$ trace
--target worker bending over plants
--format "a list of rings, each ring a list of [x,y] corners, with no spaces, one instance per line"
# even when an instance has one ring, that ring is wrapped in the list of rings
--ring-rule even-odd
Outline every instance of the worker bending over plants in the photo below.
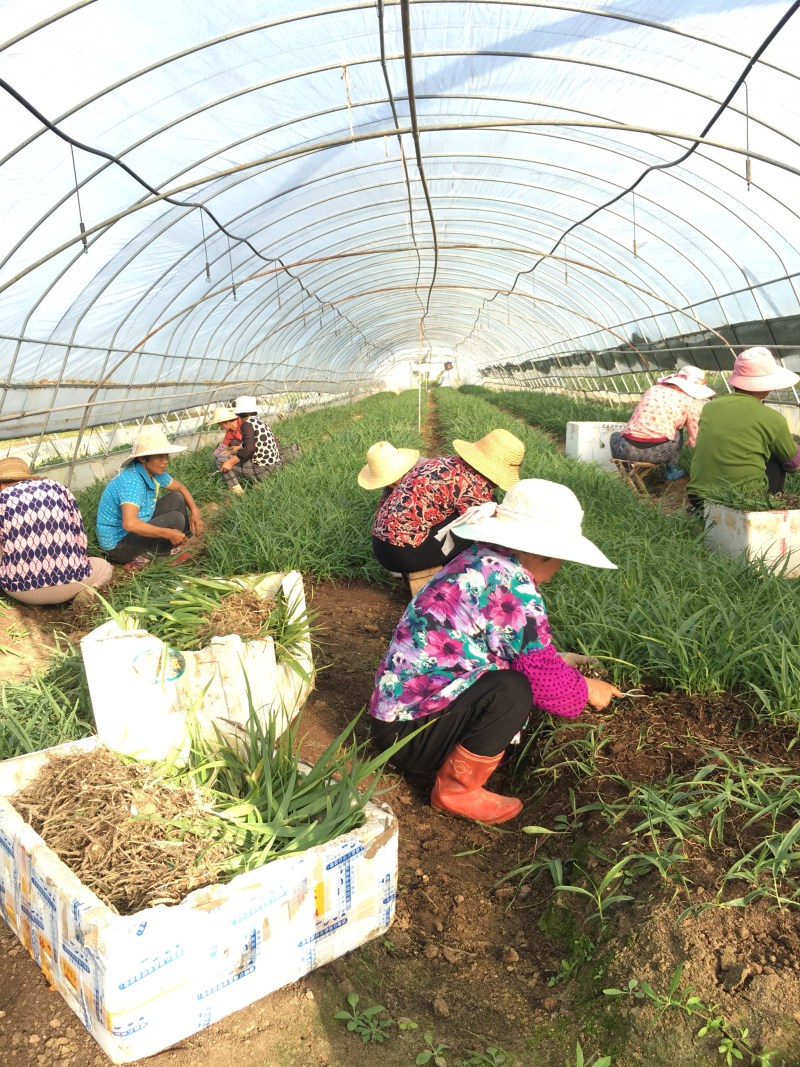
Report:
[[[242,493],[237,475],[251,482],[259,482],[277,469],[281,462],[279,445],[270,428],[259,416],[256,398],[252,396],[239,396],[234,403],[233,414],[236,425],[230,419],[221,421],[227,432],[223,442],[230,437],[231,446],[228,457],[218,464],[218,468],[229,487],[235,492]]]
[[[565,485],[531,478],[512,485],[501,505],[490,502],[473,508],[439,533],[444,539],[453,534],[469,543],[416,595],[401,618],[377,672],[369,709],[372,737],[382,751],[429,722],[391,761],[398,769],[421,777],[436,775],[430,802],[435,809],[492,824],[506,822],[522,810],[522,801],[483,789],[505,751],[534,710],[574,718],[588,705],[603,710],[621,691],[606,681],[585,677],[554,649],[540,586],[552,578],[564,560],[615,570],[615,566],[582,532],[582,509],[575,495]]]
[[[225,431],[222,441],[214,449],[212,454],[217,468],[224,482],[235,495],[242,495],[244,491],[239,482],[233,469],[233,464],[228,465],[228,461],[238,452],[242,445],[242,437],[241,420],[232,408],[222,406],[216,408],[211,421]]]
[[[697,367],[686,366],[676,372],[661,378],[643,394],[626,426],[620,431],[611,434],[609,445],[612,458],[636,462],[642,462],[665,466],[664,480],[672,481],[686,476],[686,471],[679,468],[678,463],[683,444],[683,427],[687,432],[687,443],[690,448],[695,447],[699,419],[702,411],[701,401],[714,396],[714,391],[705,385],[705,373]]]
[[[696,445],[687,492],[690,511],[700,509],[705,498],[725,503],[727,496],[747,494],[763,497],[783,490],[787,472],[800,469],[800,449],[791,435],[786,419],[776,410],[765,406],[764,402],[771,390],[788,388],[800,380],[797,374],[778,365],[766,347],[754,347],[746,350],[736,357],[728,382],[733,392],[717,399],[705,407],[700,420]]]
[[[454,440],[452,444],[457,455],[422,458],[417,450],[396,448],[387,441],[377,442],[367,451],[367,463],[359,473],[358,482],[362,488],[384,490],[372,527],[373,555],[382,566],[393,572],[410,573],[442,565],[456,550],[447,550],[436,536],[441,529],[472,506],[492,500],[495,486],[508,490],[519,478],[519,469],[524,456],[524,443],[505,429],[495,429],[476,442]]]
[[[155,427],[148,427],[140,432],[133,444],[131,455],[123,462],[121,472],[109,482],[100,497],[96,527],[99,542],[111,562],[135,568],[146,565],[154,554],[178,554],[187,540],[187,531],[196,536],[203,531],[203,521],[189,489],[166,472],[170,455],[183,452],[185,448],[170,443],[163,431]]]

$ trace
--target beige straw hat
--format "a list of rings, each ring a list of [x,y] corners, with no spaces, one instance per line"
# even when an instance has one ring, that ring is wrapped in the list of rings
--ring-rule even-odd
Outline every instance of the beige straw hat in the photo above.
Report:
[[[234,420],[238,418],[237,413],[231,408],[222,406],[216,408],[210,421],[214,424],[218,425],[224,422]]]
[[[515,436],[505,429],[500,428],[492,431],[478,441],[473,443],[457,439],[452,442],[454,450],[466,462],[476,470],[502,489],[507,490],[519,480],[519,469],[525,453],[524,444]]]
[[[362,488],[369,489],[383,488],[393,484],[411,469],[419,458],[420,453],[417,449],[396,448],[386,440],[374,444],[367,450],[367,462],[358,475],[358,483]]]
[[[160,428],[152,426],[141,430],[134,441],[131,454],[122,462],[121,466],[125,467],[137,459],[155,455],[174,454],[186,451],[185,447],[172,444]]]
[[[0,483],[13,483],[32,479],[37,480],[41,480],[41,476],[35,475],[28,465],[22,459],[14,457],[9,457],[0,461]]]

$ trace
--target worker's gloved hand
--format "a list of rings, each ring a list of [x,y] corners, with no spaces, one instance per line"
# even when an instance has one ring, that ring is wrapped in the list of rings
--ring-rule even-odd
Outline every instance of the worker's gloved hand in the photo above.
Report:
[[[567,664],[576,668],[596,666],[600,661],[595,657],[574,653],[561,653],[561,657]]]

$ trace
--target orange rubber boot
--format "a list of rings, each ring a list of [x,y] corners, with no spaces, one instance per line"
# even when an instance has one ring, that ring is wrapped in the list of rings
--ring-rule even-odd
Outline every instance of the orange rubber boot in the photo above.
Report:
[[[503,753],[490,757],[478,755],[470,752],[458,744],[448,756],[438,772],[431,796],[431,805],[437,810],[461,816],[472,821],[480,821],[489,824],[499,824],[514,818],[522,810],[523,804],[516,798],[503,796],[482,788],[499,764]]]

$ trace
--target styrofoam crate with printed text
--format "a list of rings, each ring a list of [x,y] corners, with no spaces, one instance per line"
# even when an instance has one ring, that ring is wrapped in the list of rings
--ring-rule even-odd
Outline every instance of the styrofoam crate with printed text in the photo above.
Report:
[[[737,556],[744,553],[752,560],[761,560],[769,566],[780,568],[784,578],[800,578],[800,510],[744,511],[707,501],[704,505],[705,530],[705,542],[708,547],[728,556]]]
[[[597,464],[607,471],[617,471],[612,461],[610,450],[610,438],[613,432],[623,430],[626,424],[613,422],[569,421],[566,427],[565,455],[584,462]]]
[[[110,749],[135,758],[159,760],[177,757],[189,746],[190,722],[211,737],[215,726],[225,733],[246,724],[251,704],[263,720],[274,719],[279,734],[303,706],[313,686],[313,662],[310,638],[307,628],[290,661],[278,661],[273,637],[244,640],[237,634],[213,638],[205,648],[195,651],[172,650],[145,629],[125,630],[113,619],[83,637],[80,643],[98,736]],[[302,576],[296,571],[237,577],[233,581],[267,599],[284,598],[289,619],[307,624],[307,612]]]
[[[178,906],[158,905],[126,917],[116,914],[93,894],[44,842],[7,799],[31,781],[50,754],[90,750],[99,743],[93,738],[0,762],[0,913],[42,970],[114,1063],[125,1063],[154,1054],[385,932],[393,920],[397,881],[397,821],[388,805],[367,804],[364,825],[327,843],[294,856],[279,859],[227,882],[191,892]]]

